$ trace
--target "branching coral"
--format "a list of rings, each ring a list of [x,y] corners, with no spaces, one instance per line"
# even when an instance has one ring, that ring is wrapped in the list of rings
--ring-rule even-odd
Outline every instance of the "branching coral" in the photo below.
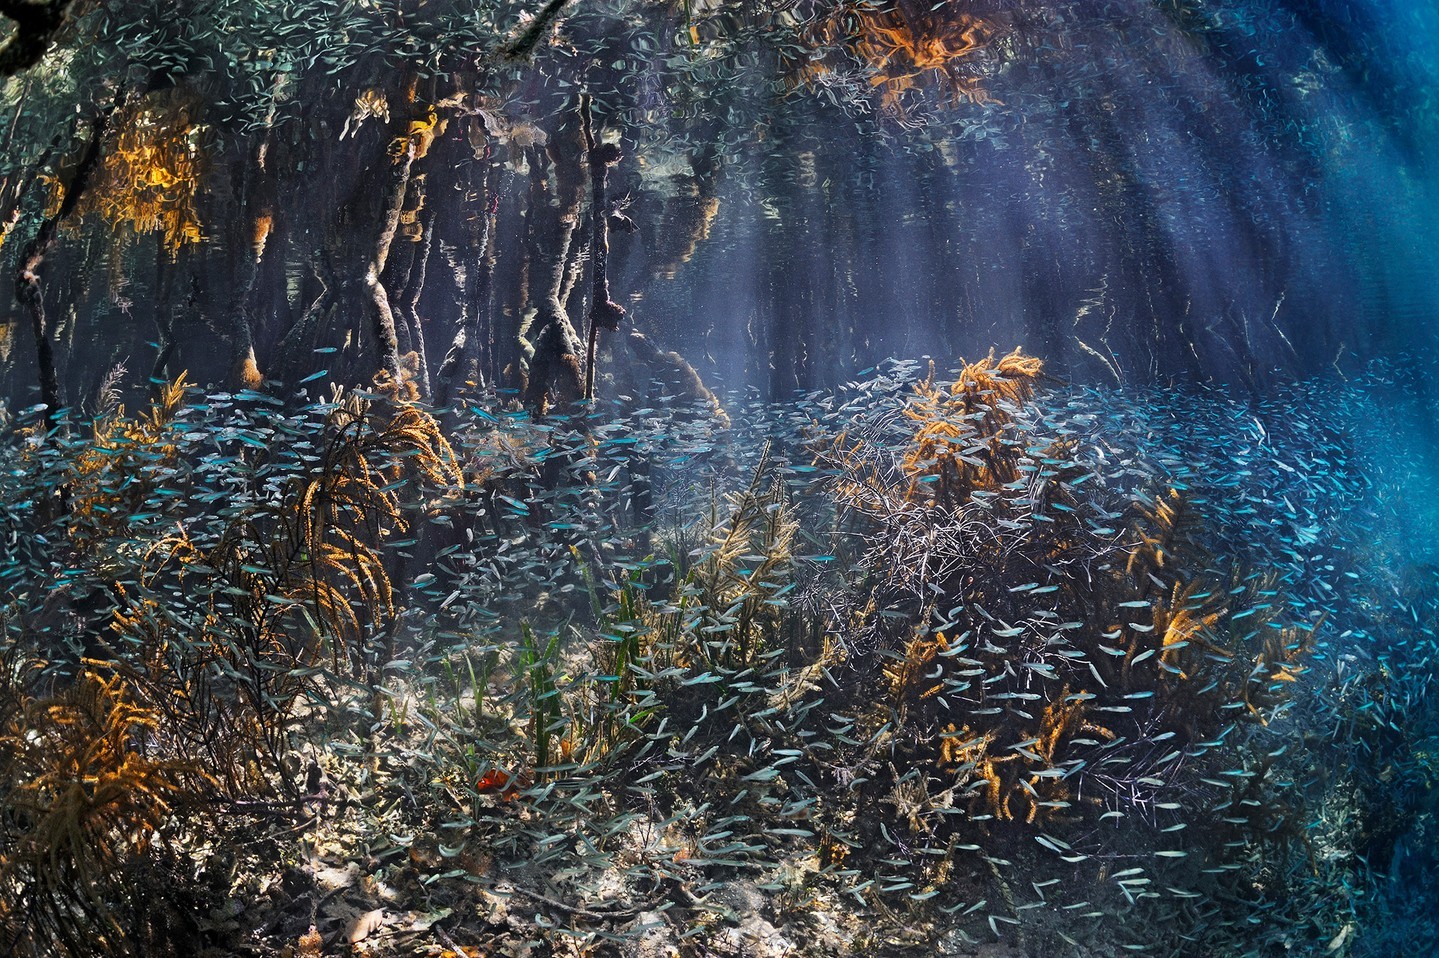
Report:
[[[191,785],[207,778],[196,764],[168,758],[149,744],[162,734],[158,716],[138,703],[118,677],[105,678],[88,671],[69,690],[45,699],[19,696],[0,726],[0,862],[0,937],[9,952],[49,953],[52,947],[72,956],[92,953],[98,939],[106,953],[124,954],[128,951],[116,907],[135,900],[136,890],[127,888],[121,874],[129,862],[145,858],[173,809],[195,795]]]
[[[1272,579],[1242,570],[1222,571],[1200,544],[1204,525],[1177,490],[1154,497],[1141,490],[1129,506],[1080,491],[1093,476],[1073,437],[1039,438],[1026,409],[1044,372],[1040,362],[1017,351],[964,366],[950,386],[937,386],[932,369],[902,410],[914,431],[903,449],[875,449],[866,436],[846,436],[821,452],[821,461],[839,473],[831,485],[867,546],[858,568],[875,589],[879,608],[899,608],[914,627],[897,637],[871,615],[861,624],[876,645],[891,648],[881,670],[887,694],[867,722],[882,747],[903,753],[940,791],[955,786],[969,799],[970,814],[999,822],[1035,824],[1082,820],[1097,813],[1101,793],[1126,809],[1149,801],[1144,796],[1192,756],[1186,747],[1210,740],[1235,712],[1264,723],[1283,705],[1313,630],[1283,623]],[[1150,756],[1148,743],[1173,742]]]
[[[149,505],[159,487],[175,472],[177,449],[174,439],[175,421],[190,386],[184,372],[162,387],[144,414],[130,418],[120,406],[95,422],[93,436],[74,460],[73,472],[66,485],[72,515],[68,528],[77,550],[85,550],[100,540],[116,538],[128,530],[137,515],[142,517],[151,512]]]
[[[949,387],[936,386],[932,364],[927,378],[915,386],[915,400],[904,413],[916,423],[914,437],[900,464],[911,483],[910,496],[928,493],[942,505],[953,505],[965,500],[974,489],[992,491],[1016,478],[1020,450],[1006,440],[1005,430],[1012,422],[1012,410],[1032,397],[1035,385],[1042,374],[1042,362],[1016,349],[997,361],[992,351],[986,359],[967,364]]]
[[[432,417],[409,402],[340,396],[327,417],[317,455],[274,490],[274,502],[240,511],[232,520],[197,540],[182,520],[128,560],[136,566],[134,577],[112,583],[115,604],[102,652],[110,667],[125,676],[135,694],[165,720],[181,753],[206,762],[231,790],[255,783],[254,755],[257,745],[272,766],[281,755],[293,703],[323,666],[374,680],[388,657],[384,640],[396,611],[390,559],[381,551],[385,540],[410,528],[412,503],[404,496],[411,483],[447,494],[464,487],[457,459]],[[176,413],[184,385],[169,386],[140,425],[105,426],[94,444],[97,451],[80,456],[82,478],[102,475],[116,457],[141,456]],[[81,507],[94,510],[113,485],[97,481],[77,486]]]

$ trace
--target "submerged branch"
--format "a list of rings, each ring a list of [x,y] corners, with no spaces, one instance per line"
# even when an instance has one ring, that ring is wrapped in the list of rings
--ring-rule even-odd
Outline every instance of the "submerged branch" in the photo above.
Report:
[[[541,10],[530,24],[505,51],[505,56],[510,59],[523,59],[529,56],[543,34],[554,22],[569,0],[550,0]]]
[[[44,2],[21,0],[0,0],[0,14],[15,22],[15,30],[0,48],[0,77],[9,76],[32,67],[45,56],[67,19],[74,0],[51,0]]]

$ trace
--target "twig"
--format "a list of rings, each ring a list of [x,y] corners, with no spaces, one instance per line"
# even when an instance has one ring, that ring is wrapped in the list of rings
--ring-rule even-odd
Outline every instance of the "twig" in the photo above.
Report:
[[[540,11],[530,25],[505,51],[505,57],[512,59],[521,59],[527,56],[533,49],[546,29],[552,24],[569,0],[551,0]]]
[[[444,947],[453,952],[458,956],[463,956],[468,953],[438,924],[431,926],[436,936],[441,942]]]
[[[536,892],[514,886],[508,893],[516,894],[561,910],[568,913],[602,920],[606,920],[631,916],[639,913],[639,909],[634,907],[623,908],[605,912],[599,912],[567,904]],[[495,894],[507,894],[496,889]]]

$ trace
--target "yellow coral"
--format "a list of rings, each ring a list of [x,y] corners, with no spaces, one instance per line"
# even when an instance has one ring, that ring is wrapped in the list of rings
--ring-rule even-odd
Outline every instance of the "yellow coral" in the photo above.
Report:
[[[916,386],[916,400],[904,413],[919,424],[902,462],[903,473],[911,479],[910,496],[932,495],[941,503],[954,504],[976,489],[992,491],[1017,477],[1017,454],[1003,442],[1002,432],[1013,420],[1012,408],[1029,400],[1043,371],[1042,361],[1017,349],[996,361],[993,351],[985,358],[965,366],[955,381],[947,387],[936,385],[933,365],[927,378]]]
[[[52,697],[23,699],[18,710],[0,720],[0,848],[0,919],[24,909],[40,924],[58,930],[73,928],[76,914],[113,929],[119,927],[110,909],[124,862],[145,852],[168,814],[190,794],[183,779],[204,780],[204,772],[192,763],[156,757],[143,744],[162,733],[156,714],[138,703],[117,675],[106,678],[87,670],[72,687]]]

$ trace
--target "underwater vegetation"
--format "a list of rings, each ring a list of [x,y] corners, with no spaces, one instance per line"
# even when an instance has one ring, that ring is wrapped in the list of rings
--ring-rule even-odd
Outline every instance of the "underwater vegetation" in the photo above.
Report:
[[[952,369],[891,362],[842,387],[767,403],[733,395],[687,404],[661,388],[540,417],[515,409],[514,396],[475,388],[441,410],[421,404],[401,380],[319,396],[207,391],[176,378],[133,413],[111,401],[92,422],[50,421],[39,407],[5,415],[0,530],[0,950],[12,955],[972,954],[999,941],[1021,955],[1383,955],[1430,949],[1438,722],[1430,688],[1439,600],[1433,516],[1409,493],[1418,469],[1384,394],[1405,392],[1404,373],[1377,367],[1363,379],[1276,386],[1270,398],[1241,400],[1210,389],[1095,390],[1047,378],[1042,361],[1016,350]]]

